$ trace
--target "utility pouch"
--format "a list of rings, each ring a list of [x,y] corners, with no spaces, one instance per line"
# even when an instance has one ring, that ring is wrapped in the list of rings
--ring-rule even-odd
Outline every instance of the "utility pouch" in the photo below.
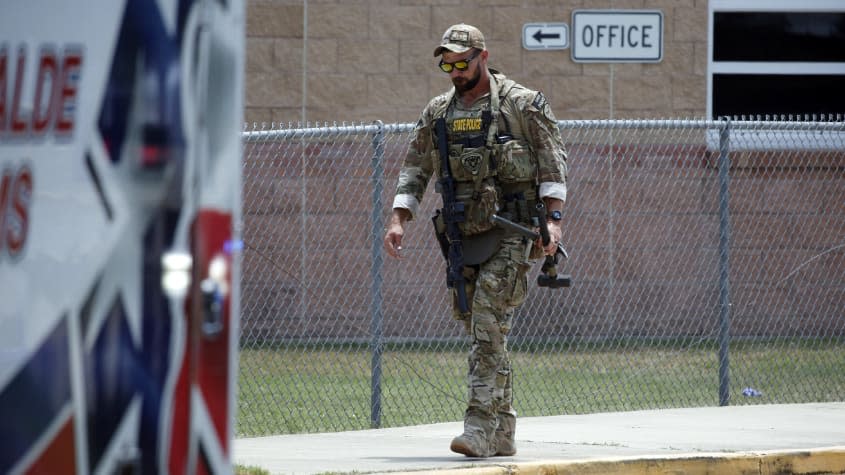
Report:
[[[511,183],[528,181],[536,177],[537,173],[536,164],[531,154],[530,149],[527,144],[519,140],[509,140],[495,146],[497,154],[496,165],[497,177],[503,183]]]
[[[492,229],[494,225],[491,221],[491,216],[497,212],[500,199],[500,194],[495,185],[490,182],[480,183],[477,191],[465,201],[466,205],[466,217],[465,221],[458,224],[464,237],[472,236]]]

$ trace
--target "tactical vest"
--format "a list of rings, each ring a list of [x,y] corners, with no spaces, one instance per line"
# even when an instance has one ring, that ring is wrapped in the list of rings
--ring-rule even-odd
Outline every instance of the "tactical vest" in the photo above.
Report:
[[[513,107],[501,107],[511,89],[517,85],[514,81],[501,77],[498,81],[491,71],[489,102],[481,107],[465,110],[456,103],[453,89],[438,110],[433,111],[433,118],[445,117],[447,123],[450,171],[457,184],[456,189],[457,199],[465,204],[466,220],[459,225],[464,237],[469,237],[490,231],[494,227],[489,218],[495,213],[517,222],[531,224],[531,213],[537,200],[537,164],[522,130],[520,112]],[[436,160],[435,169],[441,170],[439,154],[435,151]]]

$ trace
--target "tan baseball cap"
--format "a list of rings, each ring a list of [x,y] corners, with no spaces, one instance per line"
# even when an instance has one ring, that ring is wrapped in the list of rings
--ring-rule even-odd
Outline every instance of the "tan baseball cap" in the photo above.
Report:
[[[465,24],[457,24],[448,28],[443,35],[440,45],[434,51],[434,57],[440,56],[445,49],[456,53],[462,53],[474,48],[481,50],[485,50],[485,42],[484,37],[480,30],[473,26]]]

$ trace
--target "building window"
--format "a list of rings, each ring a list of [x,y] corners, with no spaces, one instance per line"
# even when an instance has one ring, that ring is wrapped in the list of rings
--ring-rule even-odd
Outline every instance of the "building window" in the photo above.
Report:
[[[709,4],[707,113],[710,118],[730,116],[770,116],[814,114],[818,117],[845,113],[845,8],[845,2],[838,0],[711,0]]]

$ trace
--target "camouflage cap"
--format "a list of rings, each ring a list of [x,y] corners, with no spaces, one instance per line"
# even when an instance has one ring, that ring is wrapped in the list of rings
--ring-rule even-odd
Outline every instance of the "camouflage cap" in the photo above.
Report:
[[[457,24],[448,28],[443,35],[440,45],[434,51],[434,57],[440,56],[445,49],[456,53],[462,53],[474,48],[481,50],[485,50],[485,42],[484,37],[480,30],[473,26],[465,24]]]

